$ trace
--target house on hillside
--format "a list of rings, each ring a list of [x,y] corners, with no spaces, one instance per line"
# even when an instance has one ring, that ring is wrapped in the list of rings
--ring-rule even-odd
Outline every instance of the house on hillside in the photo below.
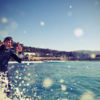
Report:
[[[26,55],[31,56],[35,56],[37,54],[34,52],[24,52],[24,57]]]
[[[95,56],[97,57],[94,59],[99,60],[100,60],[100,55],[99,54]]]

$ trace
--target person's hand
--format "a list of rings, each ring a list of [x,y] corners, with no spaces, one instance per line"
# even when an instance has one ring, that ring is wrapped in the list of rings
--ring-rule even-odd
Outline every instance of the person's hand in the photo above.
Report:
[[[22,46],[20,44],[19,42],[16,48],[17,53],[18,52],[22,52]]]

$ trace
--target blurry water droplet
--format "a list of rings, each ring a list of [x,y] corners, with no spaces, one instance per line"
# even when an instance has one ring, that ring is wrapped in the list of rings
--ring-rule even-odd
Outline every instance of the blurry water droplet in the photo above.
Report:
[[[47,88],[51,87],[53,83],[52,79],[48,78],[47,78],[43,80],[43,87]]]
[[[72,8],[72,5],[69,5],[69,8]]]
[[[67,88],[65,85],[61,85],[61,90],[65,91]]]
[[[62,79],[58,82],[63,83],[65,81]]]

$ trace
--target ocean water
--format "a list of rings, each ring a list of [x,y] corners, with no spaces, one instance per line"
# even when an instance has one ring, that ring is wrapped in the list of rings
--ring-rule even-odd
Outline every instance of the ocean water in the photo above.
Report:
[[[34,63],[25,63],[19,64],[17,63],[9,64],[9,70],[11,85],[11,96],[9,98],[3,100],[100,100],[100,62],[98,61],[67,61],[65,62],[52,62]],[[2,98],[6,98],[5,96]],[[3,92],[2,94],[4,94]]]

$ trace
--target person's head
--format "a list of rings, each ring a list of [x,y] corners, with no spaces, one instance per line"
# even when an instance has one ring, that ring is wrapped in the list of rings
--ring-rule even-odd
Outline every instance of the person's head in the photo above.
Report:
[[[11,48],[13,43],[13,41],[12,37],[6,37],[4,40],[4,44],[6,48]]]

